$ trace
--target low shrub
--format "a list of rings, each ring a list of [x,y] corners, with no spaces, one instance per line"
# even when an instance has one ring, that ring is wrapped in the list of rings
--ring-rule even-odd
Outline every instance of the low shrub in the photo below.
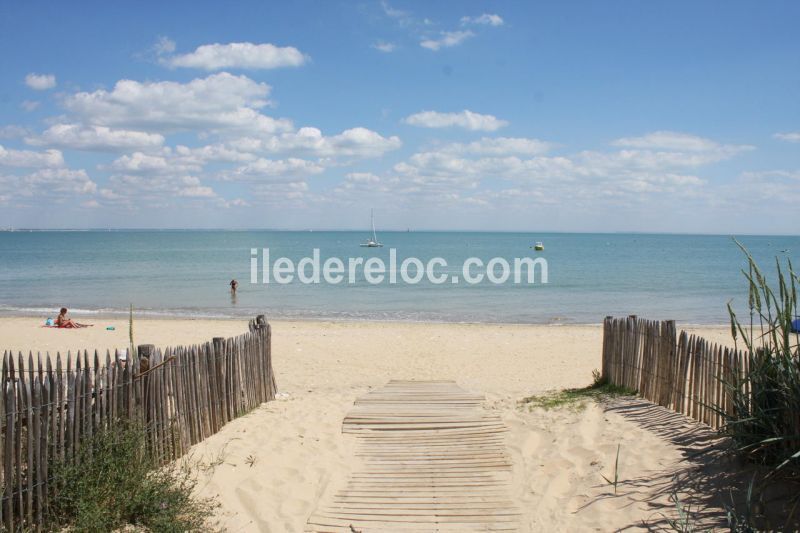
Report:
[[[152,531],[163,532],[210,531],[209,522],[216,505],[213,500],[192,497],[196,482],[187,464],[158,465],[146,452],[146,433],[140,427],[116,427],[97,434],[80,448],[74,458],[54,465],[48,513],[50,529],[68,528],[76,531],[106,532],[132,525]]]

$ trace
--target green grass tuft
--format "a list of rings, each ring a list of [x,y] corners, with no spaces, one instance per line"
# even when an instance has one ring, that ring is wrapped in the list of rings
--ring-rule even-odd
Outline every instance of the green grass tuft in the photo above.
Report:
[[[637,392],[624,387],[607,383],[597,376],[594,383],[588,387],[568,389],[547,392],[541,395],[535,395],[524,398],[519,402],[521,406],[525,406],[529,408],[542,408],[547,410],[557,408],[567,407],[576,410],[583,410],[588,400],[599,401],[618,396],[633,396]]]

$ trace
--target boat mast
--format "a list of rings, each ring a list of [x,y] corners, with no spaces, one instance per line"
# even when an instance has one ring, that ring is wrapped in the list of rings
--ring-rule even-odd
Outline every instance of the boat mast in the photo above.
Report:
[[[375,230],[374,221],[374,209],[371,209],[371,223],[373,235],[373,242],[377,242],[377,238]]]

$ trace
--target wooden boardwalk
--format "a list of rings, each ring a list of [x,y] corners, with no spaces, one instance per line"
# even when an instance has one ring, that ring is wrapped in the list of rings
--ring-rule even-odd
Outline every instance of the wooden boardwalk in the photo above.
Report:
[[[451,381],[392,381],[384,387],[359,398],[343,422],[343,432],[357,435],[357,463],[344,487],[334,487],[308,521],[306,530],[314,532],[461,531],[518,531],[519,511],[507,494],[511,473],[511,462],[506,450],[503,432],[507,430],[498,415],[487,413],[482,407],[483,396],[467,392]]]

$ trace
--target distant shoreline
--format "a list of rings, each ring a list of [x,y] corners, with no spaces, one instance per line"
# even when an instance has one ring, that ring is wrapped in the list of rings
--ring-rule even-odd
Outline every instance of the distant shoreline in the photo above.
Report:
[[[618,236],[622,235],[659,236],[735,237],[798,237],[797,233],[782,233],[766,234],[739,232],[725,233],[646,231],[571,231],[540,229],[500,230],[473,229],[386,228],[381,228],[380,233],[444,233],[451,234],[468,233],[540,235],[599,235]],[[7,228],[0,228],[0,233],[90,232],[95,233],[117,232],[121,233],[132,232],[146,232],[150,233],[171,232],[199,233],[208,232],[265,232],[288,233],[347,233],[364,234],[364,228],[216,228]]]

